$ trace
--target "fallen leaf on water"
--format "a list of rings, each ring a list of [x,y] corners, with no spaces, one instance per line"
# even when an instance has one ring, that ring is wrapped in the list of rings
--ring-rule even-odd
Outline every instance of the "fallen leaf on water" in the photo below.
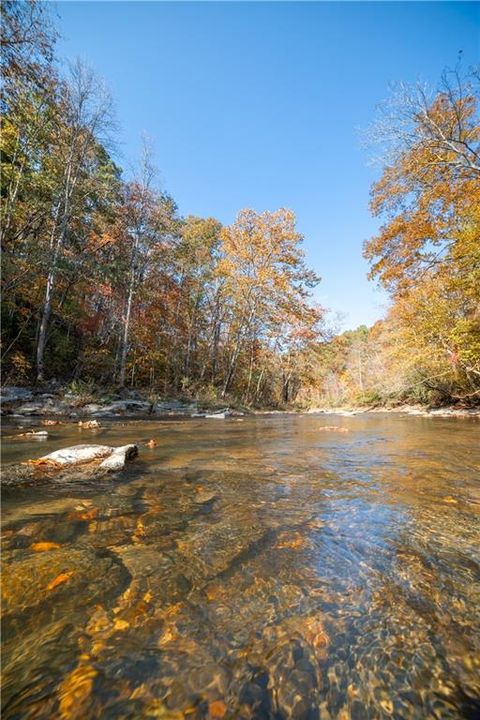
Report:
[[[73,571],[70,572],[60,574],[50,582],[47,586],[47,590],[51,591],[60,585],[68,581],[73,574]]]
[[[217,700],[210,703],[208,707],[210,718],[223,718],[227,710],[227,708],[224,702],[220,700]]]
[[[62,547],[57,543],[44,541],[46,542],[39,542],[31,544],[31,549],[36,552],[41,552],[59,548]]]

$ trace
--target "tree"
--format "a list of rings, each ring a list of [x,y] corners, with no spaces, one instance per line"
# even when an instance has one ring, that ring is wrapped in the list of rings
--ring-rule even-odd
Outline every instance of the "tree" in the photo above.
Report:
[[[463,231],[469,228],[478,230],[480,197],[480,156],[479,79],[476,72],[464,79],[458,70],[445,72],[439,89],[433,95],[420,86],[409,88],[404,85],[388,104],[380,120],[374,127],[374,136],[382,147],[384,167],[381,178],[372,187],[371,209],[374,215],[387,218],[379,234],[365,244],[365,256],[372,264],[370,276],[379,279],[390,291],[400,293],[421,280],[425,272],[450,264],[454,265],[459,243],[464,245],[465,254],[470,254],[471,247]]]
[[[115,169],[101,150],[101,142],[111,127],[112,118],[110,97],[99,84],[92,72],[79,62],[72,66],[69,81],[62,84],[58,107],[62,120],[58,124],[58,136],[55,143],[56,152],[47,170],[50,174],[54,185],[51,224],[48,253],[48,273],[39,329],[36,353],[37,380],[44,380],[44,355],[55,287],[65,245],[68,239],[72,240],[74,221],[80,216],[84,219],[84,215],[99,190],[99,184],[114,179]],[[105,161],[110,172],[105,173]]]
[[[222,395],[226,395],[233,381],[239,357],[247,342],[250,346],[250,357],[248,374],[250,383],[254,365],[253,350],[257,341],[267,342],[277,334],[276,329],[293,310],[302,306],[309,294],[309,290],[319,282],[319,278],[305,266],[304,255],[301,245],[303,239],[296,229],[294,212],[281,209],[275,212],[258,213],[252,210],[242,210],[233,225],[223,228],[221,233],[222,249],[222,258],[219,264],[218,271],[225,281],[224,293],[230,310],[230,331],[226,341],[228,352]]]
[[[436,363],[424,362],[422,375],[431,379],[441,377],[443,397],[475,397],[480,395],[480,350],[477,339],[480,334],[480,153],[479,80],[478,71],[464,77],[458,68],[443,74],[440,86],[435,93],[428,93],[424,87],[401,88],[376,127],[375,133],[385,150],[383,176],[373,185],[371,206],[374,214],[385,219],[378,235],[365,244],[365,256],[371,263],[370,277],[378,279],[391,292],[394,302],[391,315],[405,327],[405,337],[410,337],[412,352],[418,358],[418,349],[423,348],[423,355],[438,359]],[[448,384],[445,379],[452,375],[452,361],[457,369]]]

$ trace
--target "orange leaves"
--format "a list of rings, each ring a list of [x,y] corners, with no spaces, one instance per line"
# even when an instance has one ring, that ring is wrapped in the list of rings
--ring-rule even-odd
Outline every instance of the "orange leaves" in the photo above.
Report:
[[[52,550],[57,549],[61,547],[58,543],[52,542],[45,541],[39,542],[34,543],[30,546],[33,551],[38,552],[43,552]]]
[[[41,468],[46,468],[59,469],[64,466],[55,461],[42,458],[37,458],[39,459],[29,460],[21,464],[34,466]]]
[[[216,700],[208,704],[208,710],[210,718],[220,719],[224,717],[227,711],[227,708],[225,704],[222,700]]]
[[[48,591],[51,591],[67,582],[73,575],[73,571],[61,573],[48,583],[47,588]]]
[[[98,508],[92,508],[88,510],[81,510],[73,512],[68,515],[68,519],[71,520],[88,521],[92,520],[96,518],[98,514]]]
[[[280,549],[288,549],[299,550],[305,548],[310,547],[310,543],[309,539],[305,537],[298,532],[290,532],[286,531],[280,534],[276,547]]]

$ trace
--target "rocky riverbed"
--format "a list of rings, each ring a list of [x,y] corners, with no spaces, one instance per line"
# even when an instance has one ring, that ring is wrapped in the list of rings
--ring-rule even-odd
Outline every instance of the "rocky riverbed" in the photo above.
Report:
[[[110,448],[136,444],[140,453],[119,472],[80,474],[74,467],[62,482],[19,487],[6,494],[2,506],[3,612],[3,718],[47,720],[114,718],[265,720],[446,719],[473,718],[479,710],[480,684],[478,606],[480,601],[479,430],[476,420],[370,415],[335,417],[282,415],[267,417],[141,421],[102,420],[99,426],[86,430],[72,422],[52,425],[46,440],[16,439],[14,421],[4,427],[3,463],[16,465],[87,441]]]

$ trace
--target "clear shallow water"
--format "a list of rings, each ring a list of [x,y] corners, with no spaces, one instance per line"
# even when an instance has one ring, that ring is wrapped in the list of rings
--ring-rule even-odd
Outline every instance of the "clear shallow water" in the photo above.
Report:
[[[79,431],[75,425],[52,426],[46,442],[4,439],[3,462],[21,461],[74,443],[95,442],[115,445],[156,439],[158,447],[140,449],[140,456],[122,476],[87,483],[73,479],[67,486],[40,486],[7,493],[3,501],[3,718],[28,718],[223,718],[359,720],[363,718],[476,718],[480,716],[480,422],[471,420],[365,415],[353,417],[282,416],[200,421],[111,423],[101,431]],[[345,433],[320,430],[325,424],[349,428]]]

